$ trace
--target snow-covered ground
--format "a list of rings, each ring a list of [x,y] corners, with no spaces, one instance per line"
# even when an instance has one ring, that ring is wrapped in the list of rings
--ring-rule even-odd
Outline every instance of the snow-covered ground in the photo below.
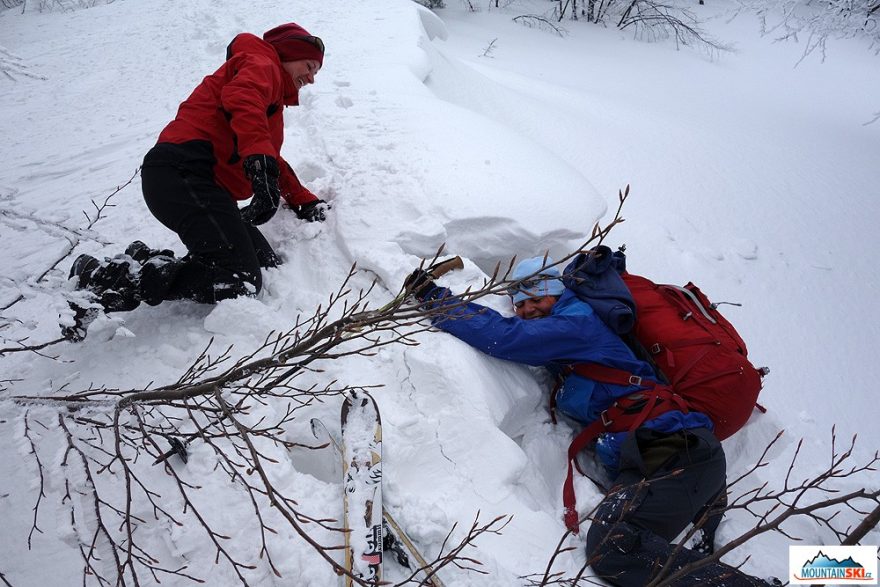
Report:
[[[565,21],[565,37],[521,26],[510,18],[550,6],[546,1],[468,13],[456,1],[434,14],[407,0],[288,2],[282,0],[151,2],[120,1],[76,12],[3,11],[0,20],[0,91],[0,273],[0,347],[47,342],[58,337],[58,315],[65,311],[70,252],[113,256],[134,239],[183,252],[177,238],[152,219],[140,197],[139,176],[127,183],[179,103],[202,78],[221,64],[228,41],[239,31],[258,32],[294,20],[323,38],[328,48],[324,67],[298,107],[286,110],[285,156],[309,188],[334,205],[326,224],[305,224],[283,209],[263,231],[287,263],[266,273],[262,295],[206,307],[183,301],[142,308],[95,323],[85,342],[0,356],[0,574],[15,587],[82,584],[82,564],[76,535],[90,520],[71,522],[64,496],[68,470],[53,406],[15,403],[10,397],[101,387],[132,389],[175,382],[209,341],[242,355],[327,300],[355,262],[363,271],[353,282],[363,288],[378,276],[377,305],[393,297],[407,273],[442,244],[466,260],[465,269],[444,279],[455,290],[479,284],[499,259],[571,251],[617,203],[617,190],[630,183],[633,191],[610,243],[627,243],[631,270],[673,284],[694,279],[714,300],[743,303],[722,307],[747,340],[754,363],[772,367],[760,400],[768,409],[726,444],[731,477],[746,471],[781,428],[786,436],[757,478],[781,484],[795,442],[803,437],[798,477],[828,466],[832,424],[840,441],[859,434],[855,460],[863,463],[878,445],[873,367],[880,330],[880,279],[875,267],[880,211],[880,123],[865,125],[880,107],[880,68],[876,57],[856,40],[832,44],[825,64],[811,57],[794,68],[803,48],[760,37],[754,20],[724,18],[725,1],[704,7],[710,33],[737,48],[714,59],[700,52],[635,41],[615,30]],[[428,555],[435,556],[450,527],[505,514],[515,516],[502,535],[482,536],[474,553],[489,575],[447,569],[447,585],[519,585],[524,575],[542,572],[562,533],[560,490],[571,426],[550,424],[541,374],[484,356],[443,333],[424,333],[417,347],[386,347],[374,357],[339,359],[311,376],[316,384],[374,385],[384,424],[385,504]],[[173,465],[200,486],[205,507],[230,534],[229,547],[257,566],[246,573],[253,584],[329,586],[338,580],[310,546],[289,531],[270,539],[279,579],[261,559],[251,504],[214,468],[209,449],[195,447],[188,465]],[[341,489],[325,453],[264,447],[280,459],[272,475],[314,517],[341,516]],[[197,525],[174,527],[145,522],[141,539],[213,586],[237,584]],[[760,575],[786,575],[789,539],[766,534],[727,557]],[[338,432],[338,403],[328,402],[304,409],[287,431],[290,441],[312,442],[308,419],[317,416]],[[38,452],[47,473],[36,531],[27,545],[41,484],[24,427],[44,440]],[[834,541],[829,532],[805,521],[788,527],[809,545]],[[584,561],[581,548],[560,558],[554,569],[574,575]],[[722,541],[743,533],[751,521],[734,515],[719,531]],[[588,480],[578,480],[579,506],[587,509],[601,498]],[[97,221],[95,207],[121,186]],[[876,529],[864,543],[880,543]]]

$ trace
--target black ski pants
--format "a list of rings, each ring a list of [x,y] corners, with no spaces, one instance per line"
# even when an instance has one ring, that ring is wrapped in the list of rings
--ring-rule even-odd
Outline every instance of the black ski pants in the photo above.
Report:
[[[178,235],[189,252],[185,257],[178,259],[165,257],[152,259],[142,267],[139,282],[140,300],[153,305],[165,300],[190,299],[206,304],[244,295],[256,295],[262,288],[261,267],[275,267],[280,261],[258,228],[242,221],[236,202],[228,192],[217,184],[213,175],[214,156],[211,145],[206,141],[191,141],[183,144],[159,143],[146,154],[142,170],[142,188],[146,204],[155,218]]]
[[[610,584],[628,587],[645,587],[671,559],[670,567],[663,572],[665,576],[705,556],[683,547],[673,556],[676,546],[670,542],[725,493],[726,460],[720,443],[710,430],[702,428],[671,434],[660,434],[647,429],[639,429],[625,441],[622,449],[620,470],[611,491],[598,507],[587,535],[587,558],[596,574]],[[747,575],[724,563],[714,563],[701,568],[676,581],[675,586],[722,585],[729,587],[750,587],[767,585],[763,581]],[[645,464],[658,454],[670,454],[659,466]],[[720,520],[720,514],[714,521],[715,526]]]

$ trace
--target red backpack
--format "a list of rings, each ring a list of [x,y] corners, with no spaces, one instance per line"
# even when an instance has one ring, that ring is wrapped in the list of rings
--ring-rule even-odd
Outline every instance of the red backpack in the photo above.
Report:
[[[638,312],[633,334],[676,393],[682,397],[690,409],[706,414],[714,422],[717,439],[725,440],[745,425],[756,405],[766,368],[756,369],[747,358],[747,349],[745,343],[731,324],[692,282],[683,287],[656,284],[646,278],[624,272],[621,277],[632,294]]]
[[[646,384],[645,389],[621,398],[575,438],[569,449],[569,474],[563,489],[567,526],[577,532],[577,517],[574,507],[572,464],[577,465],[576,455],[602,433],[636,429],[645,421],[669,410],[696,411],[706,414],[714,423],[715,435],[721,440],[729,437],[745,425],[757,403],[763,377],[770,371],[766,368],[757,369],[748,361],[746,345],[735,329],[692,282],[683,287],[657,284],[646,278],[626,272],[622,250],[612,254],[610,248],[602,246],[593,251],[579,255],[565,270],[564,283],[593,308],[606,324],[621,336],[640,358],[653,364],[661,382],[657,385]],[[571,367],[572,372],[594,380],[623,386],[642,385],[641,379],[628,372],[592,363],[579,363]]]

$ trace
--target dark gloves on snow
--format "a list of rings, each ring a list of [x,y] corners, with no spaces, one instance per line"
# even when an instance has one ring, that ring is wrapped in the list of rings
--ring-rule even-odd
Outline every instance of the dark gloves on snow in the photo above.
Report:
[[[294,206],[293,209],[298,218],[311,222],[322,222],[326,220],[326,211],[331,207],[324,200],[318,199],[298,206]]]
[[[428,271],[421,269],[417,269],[408,276],[404,282],[404,290],[415,296],[420,301],[425,301],[431,291],[437,287],[433,280],[434,276]]]
[[[251,155],[245,158],[243,165],[246,177],[251,181],[253,192],[253,197],[251,202],[241,210],[242,219],[252,225],[260,225],[270,220],[275,213],[280,203],[279,170],[277,162],[273,157],[265,155]]]

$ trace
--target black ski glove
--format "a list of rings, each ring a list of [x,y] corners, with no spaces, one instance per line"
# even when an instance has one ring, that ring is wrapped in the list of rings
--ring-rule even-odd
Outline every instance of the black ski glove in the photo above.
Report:
[[[408,276],[404,282],[404,289],[414,296],[420,301],[425,301],[429,293],[437,287],[433,279],[433,275],[429,272],[422,269],[417,269]]]
[[[323,200],[317,198],[317,200],[293,207],[293,209],[298,218],[311,222],[322,222],[326,220],[326,210],[330,209],[330,205]]]
[[[243,166],[246,177],[251,181],[253,192],[253,197],[250,203],[241,210],[242,219],[246,222],[255,226],[260,225],[270,220],[275,213],[280,203],[279,170],[276,159],[266,155],[250,155],[243,161]]]

